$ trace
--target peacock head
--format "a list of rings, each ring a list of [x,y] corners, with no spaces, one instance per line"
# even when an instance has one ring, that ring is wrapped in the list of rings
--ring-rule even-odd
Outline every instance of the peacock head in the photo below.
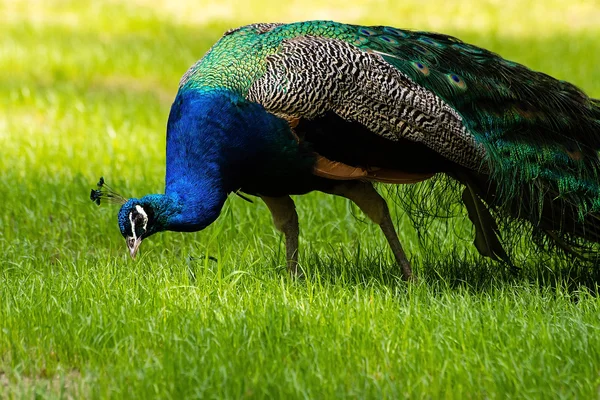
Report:
[[[106,185],[102,177],[97,185],[98,189],[92,190],[90,199],[100,206],[101,200],[109,202],[122,204],[118,216],[118,223],[121,234],[125,238],[131,257],[135,258],[142,240],[156,233],[167,229],[167,220],[168,210],[173,202],[164,195],[158,194],[147,195],[139,199],[134,198],[126,199],[119,195]]]
[[[126,201],[122,206],[118,215],[118,223],[121,234],[125,238],[131,257],[135,258],[142,240],[158,232],[165,230],[165,224],[161,222],[161,218],[157,218],[159,213],[159,208],[162,202],[163,195],[148,195],[138,199],[133,198]]]

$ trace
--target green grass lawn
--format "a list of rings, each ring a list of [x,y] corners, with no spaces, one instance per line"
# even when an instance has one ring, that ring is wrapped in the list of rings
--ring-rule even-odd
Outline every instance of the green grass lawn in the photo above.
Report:
[[[163,191],[166,118],[181,75],[230,27],[257,21],[288,21],[319,18],[440,31],[452,34],[584,88],[589,94],[600,98],[600,4],[591,0],[447,2],[443,0],[363,3],[306,1],[280,2],[181,2],[140,0],[128,1],[0,1],[0,224],[0,398],[339,398],[600,398],[600,301],[597,296],[598,271],[531,264],[515,274],[478,257],[472,245],[472,230],[459,219],[431,225],[421,246],[407,216],[397,206],[393,209],[402,241],[420,278],[419,284],[404,285],[381,233],[345,200],[314,193],[297,199],[301,225],[301,263],[307,271],[306,281],[292,282],[285,273],[284,247],[264,204],[230,197],[219,220],[203,232],[190,234],[164,233],[145,241],[137,260],[130,260],[116,224],[116,206],[95,207],[87,196],[100,175],[126,197]]]

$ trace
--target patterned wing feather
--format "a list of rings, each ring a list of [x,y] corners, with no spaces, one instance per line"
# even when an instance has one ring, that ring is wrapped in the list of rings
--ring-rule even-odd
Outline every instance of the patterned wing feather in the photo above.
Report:
[[[391,140],[406,139],[425,144],[447,158],[469,168],[478,169],[482,164],[484,154],[483,149],[465,127],[460,115],[433,92],[417,84],[375,52],[366,52],[340,39],[311,36],[301,36],[283,42],[279,52],[267,58],[265,74],[250,87],[247,98],[262,104],[268,111],[290,118],[315,118],[331,110],[344,119],[361,123],[372,131]]]

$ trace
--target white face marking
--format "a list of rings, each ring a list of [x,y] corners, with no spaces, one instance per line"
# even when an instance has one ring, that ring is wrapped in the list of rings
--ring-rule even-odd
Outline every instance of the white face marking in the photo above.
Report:
[[[146,231],[146,229],[148,221],[148,217],[146,213],[143,208],[139,205],[136,205],[136,210],[143,218],[143,230]],[[133,212],[129,212],[129,219],[131,224],[132,232],[132,233],[134,240],[137,240],[136,230],[135,228],[135,224],[133,220]]]
[[[131,211],[129,214],[129,221],[130,219],[132,233],[134,240],[137,240],[137,237],[135,231],[135,225],[133,221],[133,214]]]

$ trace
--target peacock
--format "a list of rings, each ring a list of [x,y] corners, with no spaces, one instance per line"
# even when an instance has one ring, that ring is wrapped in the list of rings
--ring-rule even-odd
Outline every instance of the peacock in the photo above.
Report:
[[[302,273],[298,266],[298,216],[291,196],[319,191],[351,199],[382,231],[406,280],[413,278],[412,268],[397,236],[387,204],[373,184],[411,184],[443,177],[463,191],[461,198],[475,231],[474,245],[481,254],[508,265],[512,263],[501,231],[505,221],[530,227],[531,234],[566,255],[595,260],[596,243],[600,243],[600,103],[572,84],[553,78],[448,35],[399,29],[387,26],[360,26],[328,21],[312,21],[292,23],[257,23],[229,30],[182,77],[167,122],[165,193],[124,199],[100,181],[91,200],[112,199],[122,203],[117,222],[133,258],[143,240],[160,231],[200,231],[217,219],[229,193],[256,195],[266,203],[277,229],[285,236],[287,268],[294,276]],[[513,229],[509,234],[518,235],[521,229]]]

